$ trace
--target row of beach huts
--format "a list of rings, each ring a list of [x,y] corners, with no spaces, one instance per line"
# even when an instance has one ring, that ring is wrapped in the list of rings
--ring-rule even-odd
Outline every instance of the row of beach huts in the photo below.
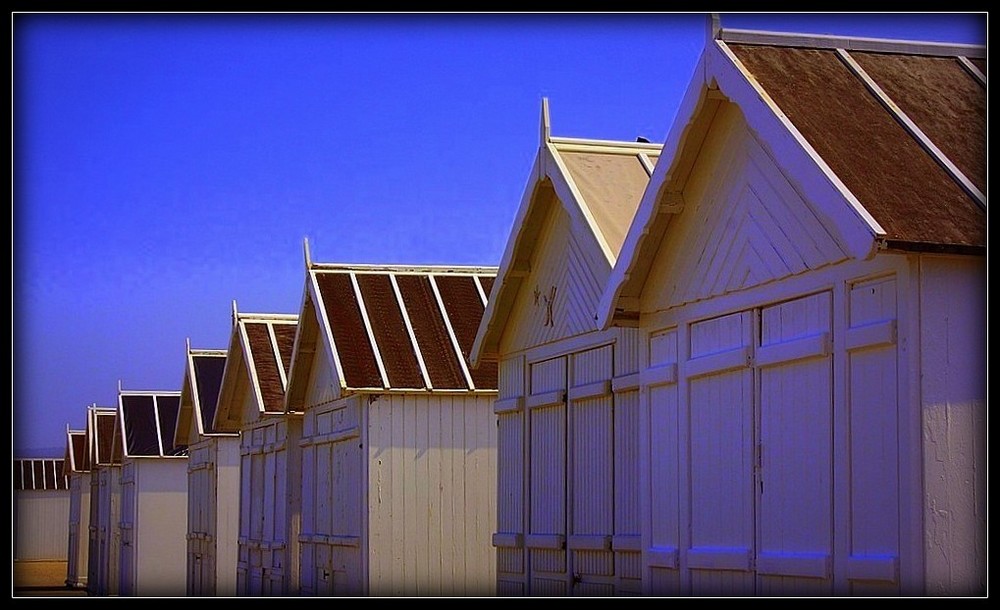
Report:
[[[711,18],[705,48],[665,144],[552,137],[544,101],[537,154],[499,267],[323,264],[306,259],[301,311],[290,315],[234,311],[228,347],[188,350],[179,392],[119,389],[117,406],[87,408],[85,429],[68,431],[69,582],[97,595],[982,595],[986,589],[986,264],[986,56],[984,47],[720,29]]]

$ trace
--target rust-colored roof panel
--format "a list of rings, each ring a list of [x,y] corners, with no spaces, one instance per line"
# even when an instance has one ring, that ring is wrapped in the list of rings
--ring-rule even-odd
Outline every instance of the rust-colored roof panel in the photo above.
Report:
[[[286,376],[290,370],[297,327],[297,324],[274,324],[272,325],[278,350]]]
[[[956,58],[851,52],[852,56],[893,101],[906,114],[979,190],[985,193],[986,171],[986,91],[962,66]]]
[[[732,44],[731,49],[823,159],[886,231],[889,242],[985,246],[985,215],[975,202],[892,116],[838,58],[835,51],[810,49]]]
[[[427,276],[421,275],[398,275],[397,281],[413,330],[432,384],[435,389],[467,389],[468,386],[453,347]]]
[[[619,253],[639,203],[649,181],[649,177],[637,155],[603,153],[561,152],[562,157],[574,181],[585,199],[585,203],[598,227],[615,256]]]
[[[157,433],[157,423],[152,395],[123,395],[122,400],[122,410],[124,418],[125,432],[125,444],[127,455],[132,456],[160,456],[160,448]]]
[[[477,276],[480,282],[487,299],[489,299],[491,294],[492,288],[495,282],[495,276]]]
[[[986,58],[970,58],[970,62],[974,65],[985,75],[987,74],[987,62]]]
[[[245,327],[248,340],[265,412],[283,412],[284,390],[268,328],[268,324],[264,322],[246,322]]]
[[[96,414],[97,430],[97,437],[95,445],[98,451],[97,460],[100,465],[115,463],[115,457],[120,458],[120,446],[116,449],[114,446],[116,416],[114,412],[107,412]]]
[[[55,480],[55,489],[67,489],[68,487],[66,478],[67,474],[67,466],[64,460],[57,460],[59,459],[53,461]]]
[[[345,273],[317,273],[317,280],[331,328],[346,385],[353,388],[372,387],[381,387],[383,383],[362,317],[349,275]]]
[[[157,413],[159,418],[159,422],[163,451],[163,455],[169,456],[184,455],[186,450],[186,445],[174,446],[174,433],[180,408],[180,397],[176,395],[161,395],[157,397]]]
[[[199,405],[201,410],[201,419],[206,433],[214,433],[214,416],[216,411],[226,360],[225,356],[192,355],[195,383],[197,387]]]
[[[13,460],[13,488],[16,490],[20,490],[24,489],[23,465],[22,460]]]
[[[37,459],[35,460],[31,460],[32,477],[33,485],[32,489],[43,489],[45,478],[44,460]]]
[[[438,275],[434,278],[441,296],[445,309],[466,363],[468,363],[472,347],[484,310],[478,291],[471,276]],[[484,362],[477,368],[470,371],[476,389],[497,389],[497,362]]]
[[[357,274],[357,280],[383,364],[391,388],[424,388],[425,385],[406,325],[388,275],[384,274]]]
[[[76,466],[76,471],[81,472],[86,470],[84,467],[85,462],[86,434],[82,432],[71,432],[70,437],[72,456],[73,462]]]

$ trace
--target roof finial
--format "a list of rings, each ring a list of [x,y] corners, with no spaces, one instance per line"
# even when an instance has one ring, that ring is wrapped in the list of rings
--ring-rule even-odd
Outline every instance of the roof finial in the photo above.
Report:
[[[236,299],[232,299],[231,308],[232,326],[235,327],[237,323],[238,312]]]
[[[551,137],[550,120],[548,100],[548,97],[543,97],[542,102],[540,124],[540,130],[541,146],[543,146],[549,142]]]
[[[191,353],[191,346],[190,337],[186,337],[185,342],[186,349],[187,353]]]
[[[708,40],[720,39],[721,25],[720,15],[717,13],[709,13],[707,20],[707,28],[706,35]]]
[[[307,270],[311,268],[312,264],[312,261],[308,237],[306,236],[303,240],[304,257],[305,263]]]
[[[119,395],[121,393],[123,389],[122,381],[119,377],[118,382],[118,391]]]

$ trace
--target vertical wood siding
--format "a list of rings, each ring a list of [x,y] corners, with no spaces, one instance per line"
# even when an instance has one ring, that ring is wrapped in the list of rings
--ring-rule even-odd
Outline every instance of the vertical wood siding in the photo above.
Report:
[[[67,573],[67,585],[75,587],[85,585],[88,579],[88,562],[90,514],[91,474],[87,472],[77,472],[70,475],[69,539],[67,554],[68,558]]]
[[[17,528],[15,532],[14,559],[21,560],[42,560],[67,561],[70,506],[70,491],[66,489],[56,490],[40,490],[15,490],[14,495],[16,522]]]
[[[430,395],[376,395],[366,407],[368,411],[368,519],[369,539],[368,592],[372,595],[492,595],[496,589],[496,566],[490,542],[496,522],[496,426],[492,396]]]
[[[900,550],[899,531],[899,501],[897,352],[895,342],[851,349],[847,352],[848,402],[850,441],[851,500],[850,563],[860,566],[878,564],[893,566],[898,563]],[[897,317],[897,283],[895,277],[886,277],[855,283],[850,288],[848,300],[849,332],[878,324],[894,324]],[[881,595],[897,593],[899,589],[898,579],[889,580],[875,579],[861,570],[856,578],[851,578],[851,593],[858,595]]]

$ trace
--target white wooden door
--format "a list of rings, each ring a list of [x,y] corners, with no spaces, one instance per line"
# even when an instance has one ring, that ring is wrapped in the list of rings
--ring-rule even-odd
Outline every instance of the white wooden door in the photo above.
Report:
[[[756,566],[759,595],[832,595],[833,517],[833,451],[832,438],[833,412],[831,336],[831,294],[820,293],[760,309],[759,345],[754,360],[759,379],[758,508],[758,536]]]
[[[125,463],[122,468],[120,517],[119,528],[121,533],[120,548],[120,557],[118,565],[119,573],[119,595],[137,595],[135,576],[137,556],[135,533],[137,505],[136,486],[136,465],[132,463]]]
[[[564,596],[570,594],[572,582],[566,553],[567,473],[566,402],[567,357],[559,357],[530,365],[529,392],[525,402],[528,413],[529,441],[529,507],[528,532],[525,538],[529,567],[529,594],[536,596]]]
[[[749,595],[754,593],[752,562],[754,550],[754,424],[753,375],[749,366],[752,326],[752,312],[742,312],[692,324],[690,328],[690,358],[685,364],[689,395],[688,416],[689,454],[688,490],[690,522],[690,538],[682,560],[689,572],[691,590],[694,595]]]
[[[81,476],[70,476],[70,497],[67,566],[67,586],[74,586],[80,580],[79,569],[80,546],[81,542],[80,533],[80,521],[83,508],[81,504],[82,494]]]
[[[615,511],[614,446],[614,403],[611,387],[613,372],[613,346],[605,346],[573,354],[571,360],[569,389],[567,393],[570,457],[568,480],[570,495],[568,510],[570,524],[568,542],[574,595],[602,596],[615,594],[615,556],[612,550]]]

